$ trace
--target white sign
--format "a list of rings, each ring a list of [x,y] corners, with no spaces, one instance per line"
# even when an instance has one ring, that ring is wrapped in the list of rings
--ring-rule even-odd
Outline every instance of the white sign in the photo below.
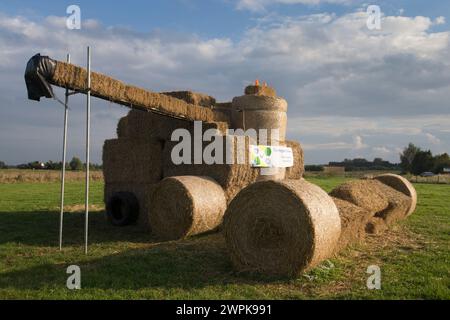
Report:
[[[264,146],[250,145],[251,164],[253,167],[266,168],[288,168],[294,166],[294,158],[292,148],[285,147],[279,146]]]

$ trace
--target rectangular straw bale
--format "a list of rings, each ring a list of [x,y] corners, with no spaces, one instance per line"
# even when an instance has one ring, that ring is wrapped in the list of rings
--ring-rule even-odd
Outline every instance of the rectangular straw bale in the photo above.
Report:
[[[184,101],[190,104],[203,106],[208,107],[214,106],[216,103],[216,99],[208,95],[200,93],[198,93],[190,91],[175,91],[171,92],[162,92],[162,94],[166,95],[171,96]]]
[[[216,103],[214,107],[214,111],[216,114],[220,113],[227,119],[231,119],[228,121],[231,121],[232,109],[232,102],[225,102],[221,103]]]
[[[131,110],[128,115],[120,120],[117,129],[119,138],[125,137],[135,139],[149,139],[153,138],[163,140],[170,139],[173,131],[179,128],[187,129],[190,125],[189,121],[185,120],[172,118],[164,115],[138,110]]]
[[[103,149],[103,167],[105,183],[132,183],[143,184],[156,183],[162,179],[162,142],[149,139],[143,140],[120,138],[122,139],[106,140]]]
[[[178,117],[187,118],[191,120],[208,121],[230,121],[223,113],[215,113],[209,108],[187,103],[185,101],[166,95],[153,92],[137,87],[128,85],[120,81],[105,75],[91,71],[91,95],[106,100],[121,104],[131,108],[150,110],[155,110],[159,112]],[[56,66],[55,71],[50,82],[55,85],[77,91],[85,91],[87,88],[87,70],[83,68],[67,63],[56,61]]]

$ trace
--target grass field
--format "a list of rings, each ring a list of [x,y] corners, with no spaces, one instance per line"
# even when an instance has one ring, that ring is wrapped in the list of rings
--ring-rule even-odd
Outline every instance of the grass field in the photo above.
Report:
[[[70,213],[66,214],[65,229],[65,246],[62,253],[57,249],[58,229],[58,195],[59,185],[55,183],[30,183],[0,184],[0,299],[226,299],[412,299],[450,299],[450,185],[416,185],[419,196],[418,210],[410,219],[396,226],[384,235],[370,237],[367,242],[347,249],[336,257],[297,279],[291,280],[270,278],[234,272],[227,254],[225,244],[220,234],[212,234],[178,242],[155,243],[150,236],[136,227],[116,228],[109,226],[105,221],[102,209],[102,182],[93,182],[91,198],[95,212],[91,214],[90,235],[90,251],[87,256],[83,254],[83,216],[82,212],[83,194],[83,184],[79,182],[69,182],[67,188],[67,203]],[[80,265],[82,274],[82,289],[74,291],[66,290],[66,268],[71,264]],[[380,265],[382,273],[382,290],[371,291],[366,288],[367,268],[371,265]],[[327,191],[342,182],[344,178],[309,178]]]

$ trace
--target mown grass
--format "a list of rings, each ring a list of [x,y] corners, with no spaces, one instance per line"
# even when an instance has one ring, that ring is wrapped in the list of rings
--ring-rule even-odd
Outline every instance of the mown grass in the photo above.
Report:
[[[322,265],[297,279],[278,279],[234,272],[226,251],[226,246],[220,234],[211,234],[179,242],[157,243],[151,236],[137,227],[115,228],[107,224],[101,209],[91,214],[90,233],[90,250],[88,255],[83,254],[83,212],[67,213],[65,223],[65,243],[63,252],[57,250],[59,185],[55,183],[42,184],[26,184],[0,185],[0,299],[329,299],[450,299],[450,201],[450,185],[417,185],[419,204],[417,212],[409,219],[382,236],[371,237],[363,244],[352,246]],[[67,186],[67,206],[77,212],[83,202],[83,183],[71,182]],[[82,272],[82,289],[75,291],[66,290],[66,268],[73,264],[80,265]],[[369,265],[379,265],[382,271],[382,289],[378,291],[368,290],[366,286],[367,275],[366,270]],[[310,180],[328,191],[346,178],[311,178]],[[102,183],[94,182],[91,191],[91,203],[99,209],[102,205]]]

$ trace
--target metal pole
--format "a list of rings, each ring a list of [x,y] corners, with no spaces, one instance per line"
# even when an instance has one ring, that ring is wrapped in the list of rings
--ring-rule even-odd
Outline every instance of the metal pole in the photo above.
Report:
[[[65,166],[66,162],[67,140],[67,136],[68,114],[68,109],[69,91],[70,90],[66,89],[65,96],[65,104],[64,121],[63,144],[62,166],[61,171],[61,184],[60,207],[60,215],[59,238],[59,250],[62,251],[63,235],[63,229],[64,209],[64,205],[65,183]],[[67,54],[67,63],[70,63],[71,57],[70,59],[70,54]]]
[[[90,126],[91,92],[91,51],[89,45],[87,48],[87,98],[86,105],[87,103],[86,126],[86,176],[85,199],[85,254],[89,253],[88,252],[88,238],[89,216],[89,185],[90,179],[89,175],[90,171],[89,169],[90,161]]]

